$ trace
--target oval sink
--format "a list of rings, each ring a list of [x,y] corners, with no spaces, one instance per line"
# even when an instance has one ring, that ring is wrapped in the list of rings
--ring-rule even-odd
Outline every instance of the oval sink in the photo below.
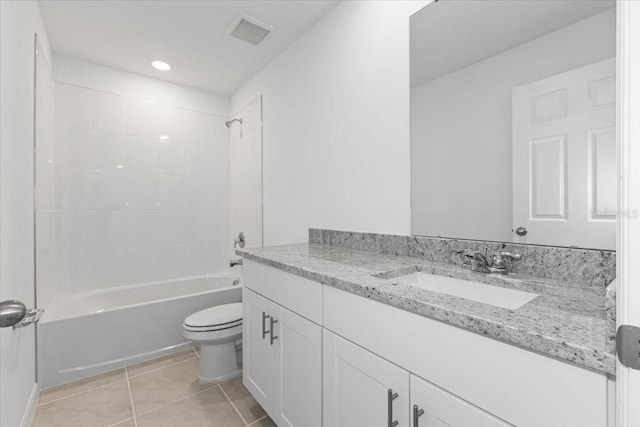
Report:
[[[394,278],[395,282],[439,293],[471,300],[503,308],[512,309],[518,309],[535,298],[540,294],[479,283],[450,277],[434,275],[421,272],[415,272],[410,274]]]

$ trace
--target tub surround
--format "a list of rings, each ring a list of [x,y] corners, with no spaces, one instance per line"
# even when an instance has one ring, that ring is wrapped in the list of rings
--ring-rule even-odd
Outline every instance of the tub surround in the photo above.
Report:
[[[557,251],[563,256],[556,259],[555,269],[559,271],[564,259],[569,259],[567,271],[555,280],[548,272],[537,276],[522,274],[522,267],[506,279],[497,276],[463,271],[454,257],[455,250],[472,246],[473,242],[438,239],[340,232],[312,229],[309,234],[311,243],[238,250],[237,254],[260,263],[393,306],[463,328],[591,369],[610,374],[615,374],[615,358],[609,342],[604,283],[613,272],[613,255],[604,251],[590,251],[556,248],[544,248]],[[503,309],[472,301],[399,284],[392,278],[417,270],[503,286],[508,282],[511,286],[540,293],[539,297],[516,310]],[[535,248],[518,245],[508,245],[507,249],[531,256],[539,255],[539,260],[550,260],[549,252],[535,255]],[[581,264],[588,264],[591,274],[574,268]],[[538,270],[531,262],[529,270]]]

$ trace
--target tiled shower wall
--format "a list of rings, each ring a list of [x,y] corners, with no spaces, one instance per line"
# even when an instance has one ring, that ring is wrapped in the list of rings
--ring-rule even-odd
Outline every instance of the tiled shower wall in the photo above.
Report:
[[[228,252],[229,134],[223,117],[55,82],[55,152],[52,160],[55,168],[54,203],[43,222],[52,224],[54,271],[39,279],[39,286],[54,286],[59,294],[92,290],[138,283],[209,274],[223,270]]]

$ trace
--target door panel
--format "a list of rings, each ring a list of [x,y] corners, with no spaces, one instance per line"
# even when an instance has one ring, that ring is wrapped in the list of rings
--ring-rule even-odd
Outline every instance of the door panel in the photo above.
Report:
[[[420,378],[411,375],[410,383],[412,412],[411,417],[412,426],[418,427],[507,427],[511,425],[452,395]],[[413,408],[414,404],[424,411],[417,419],[417,424],[414,419],[415,412]]]
[[[274,346],[276,363],[275,370],[275,415],[274,420],[278,426],[320,427],[322,418],[322,331],[321,327],[306,319],[282,307],[278,306],[276,317],[278,322],[274,328],[274,332],[278,338]]]
[[[245,386],[264,409],[269,412],[273,401],[274,383],[274,346],[270,344],[269,333],[263,334],[263,331],[268,331],[270,326],[269,319],[265,317],[263,325],[263,316],[273,315],[273,303],[265,298],[243,287],[243,382]]]
[[[407,426],[409,421],[408,407],[409,403],[409,374],[400,368],[344,339],[324,330],[323,335],[323,426],[328,427],[351,427],[356,426],[379,427],[387,427],[389,419],[389,401],[388,390],[398,394],[391,402],[392,420],[397,421],[399,426]]]
[[[512,89],[513,91],[513,231],[524,226],[528,232],[523,237],[514,233],[514,242],[610,249],[615,249],[615,213],[617,202],[615,135],[615,60],[609,59]]]

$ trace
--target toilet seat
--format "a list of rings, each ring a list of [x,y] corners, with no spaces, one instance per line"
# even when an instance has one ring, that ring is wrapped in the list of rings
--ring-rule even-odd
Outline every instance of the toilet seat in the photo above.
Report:
[[[233,303],[213,307],[197,312],[187,317],[184,322],[183,326],[186,331],[197,332],[208,332],[228,330],[242,325],[242,303]]]

